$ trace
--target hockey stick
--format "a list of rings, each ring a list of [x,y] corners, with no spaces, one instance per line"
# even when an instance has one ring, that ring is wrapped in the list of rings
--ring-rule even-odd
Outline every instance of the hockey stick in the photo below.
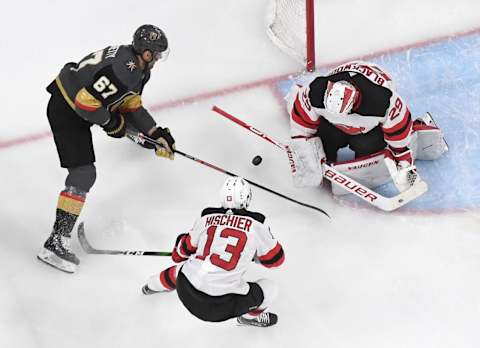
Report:
[[[282,194],[271,189],[244,178],[247,182],[256,187],[261,189],[292,202],[300,205],[317,211],[321,213],[330,218],[329,214],[321,208],[314,206],[301,202]],[[184,157],[206,166],[211,168],[224,174],[231,176],[239,176],[235,174],[217,166],[192,156],[181,151],[177,149],[174,152]],[[127,133],[127,137],[133,141],[142,144],[146,142],[152,145],[162,146],[162,144],[155,140],[141,133],[134,133],[128,129]]]
[[[368,203],[384,211],[392,211],[406,204],[420,196],[428,190],[428,186],[426,182],[420,181],[407,190],[393,197],[385,197],[352,179],[337,170],[333,167],[324,163],[323,166],[323,176],[330,181],[362,199]],[[256,135],[280,148],[286,152],[289,159],[290,165],[294,165],[292,159],[292,153],[288,145],[284,145],[264,133],[216,106],[212,106],[212,110],[248,130]]]
[[[146,256],[171,256],[172,254],[171,252],[157,251],[141,251],[135,250],[137,251],[129,250],[109,250],[97,249],[93,248],[86,238],[84,227],[84,222],[81,222],[78,227],[78,237],[80,244],[84,250],[88,254],[96,254],[119,255],[123,255]]]

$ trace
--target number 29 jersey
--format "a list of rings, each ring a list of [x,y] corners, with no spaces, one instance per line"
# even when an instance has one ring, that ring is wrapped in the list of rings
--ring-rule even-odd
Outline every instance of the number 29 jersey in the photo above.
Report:
[[[396,92],[392,79],[383,69],[372,63],[360,61],[353,61],[341,65],[335,68],[325,76],[318,76],[305,86],[293,86],[292,91],[292,98],[289,107],[292,136],[312,136],[325,123],[324,119],[346,134],[353,135],[366,134],[379,125],[383,133],[385,142],[393,149],[400,149],[409,146],[411,139],[412,123],[411,114],[404,99]],[[351,112],[347,114],[338,114],[329,112],[324,106],[324,98],[328,82],[346,81],[355,86],[359,92],[360,96],[354,104]]]
[[[272,234],[268,225],[264,223],[265,218],[262,214],[241,209],[228,210],[223,208],[207,208],[202,212],[202,216],[198,218],[186,238],[187,248],[195,251],[184,264],[181,270],[196,289],[212,296],[218,296],[230,293],[245,294],[249,291],[249,285],[242,277],[253,260],[268,268],[280,266],[284,260],[284,252],[281,245]]]

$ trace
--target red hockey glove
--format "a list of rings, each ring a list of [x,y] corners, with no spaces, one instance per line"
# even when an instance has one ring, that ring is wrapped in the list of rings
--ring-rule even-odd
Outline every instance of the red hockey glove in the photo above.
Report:
[[[190,235],[186,233],[178,235],[176,240],[174,248],[172,252],[172,260],[177,263],[179,263],[187,260],[190,256],[196,252],[196,248],[191,244]]]

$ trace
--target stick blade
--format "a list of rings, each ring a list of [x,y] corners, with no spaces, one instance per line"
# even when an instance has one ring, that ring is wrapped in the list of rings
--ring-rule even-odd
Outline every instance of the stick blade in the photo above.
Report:
[[[390,198],[391,202],[384,210],[389,211],[393,211],[414,200],[422,195],[428,191],[428,185],[425,181],[421,180],[409,189],[405,191],[394,197]]]
[[[85,235],[84,224],[84,222],[81,222],[78,227],[77,232],[79,242],[83,250],[87,253],[91,253],[92,249],[91,245],[88,242]]]
[[[103,252],[92,247],[88,241],[86,237],[85,232],[84,222],[81,222],[78,227],[77,232],[79,242],[83,250],[88,254],[102,254]]]

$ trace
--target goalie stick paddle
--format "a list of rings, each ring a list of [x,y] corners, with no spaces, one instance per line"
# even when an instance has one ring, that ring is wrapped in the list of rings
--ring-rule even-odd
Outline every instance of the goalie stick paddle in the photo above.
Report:
[[[256,187],[292,202],[300,205],[317,211],[323,214],[329,218],[331,218],[327,212],[320,208],[294,199],[282,194],[262,185],[256,183],[248,179],[244,178],[245,181]],[[212,164],[202,160],[176,149],[174,152],[184,157],[206,166],[227,175],[234,177],[238,175]],[[162,146],[162,144],[155,140],[141,133],[135,133],[130,130],[127,130],[127,137],[131,140],[137,143],[143,144],[145,142],[149,143],[153,145]]]
[[[333,166],[323,163],[323,176],[334,184],[338,185],[353,194],[370,204],[384,211],[392,211],[397,209],[415,199],[423,194],[428,190],[428,186],[426,182],[420,181],[407,190],[393,197],[385,197],[361,184],[344,174],[338,171]],[[292,166],[291,152],[290,148],[267,135],[263,132],[255,128],[225,111],[215,105],[212,108],[213,111],[239,125],[260,137],[285,151]]]
[[[91,246],[86,237],[85,233],[84,222],[81,222],[78,227],[78,237],[80,244],[85,252],[88,254],[93,254],[116,255],[122,255],[145,256],[171,256],[172,254],[171,252],[157,251],[151,251],[129,250],[113,250],[97,249]]]

